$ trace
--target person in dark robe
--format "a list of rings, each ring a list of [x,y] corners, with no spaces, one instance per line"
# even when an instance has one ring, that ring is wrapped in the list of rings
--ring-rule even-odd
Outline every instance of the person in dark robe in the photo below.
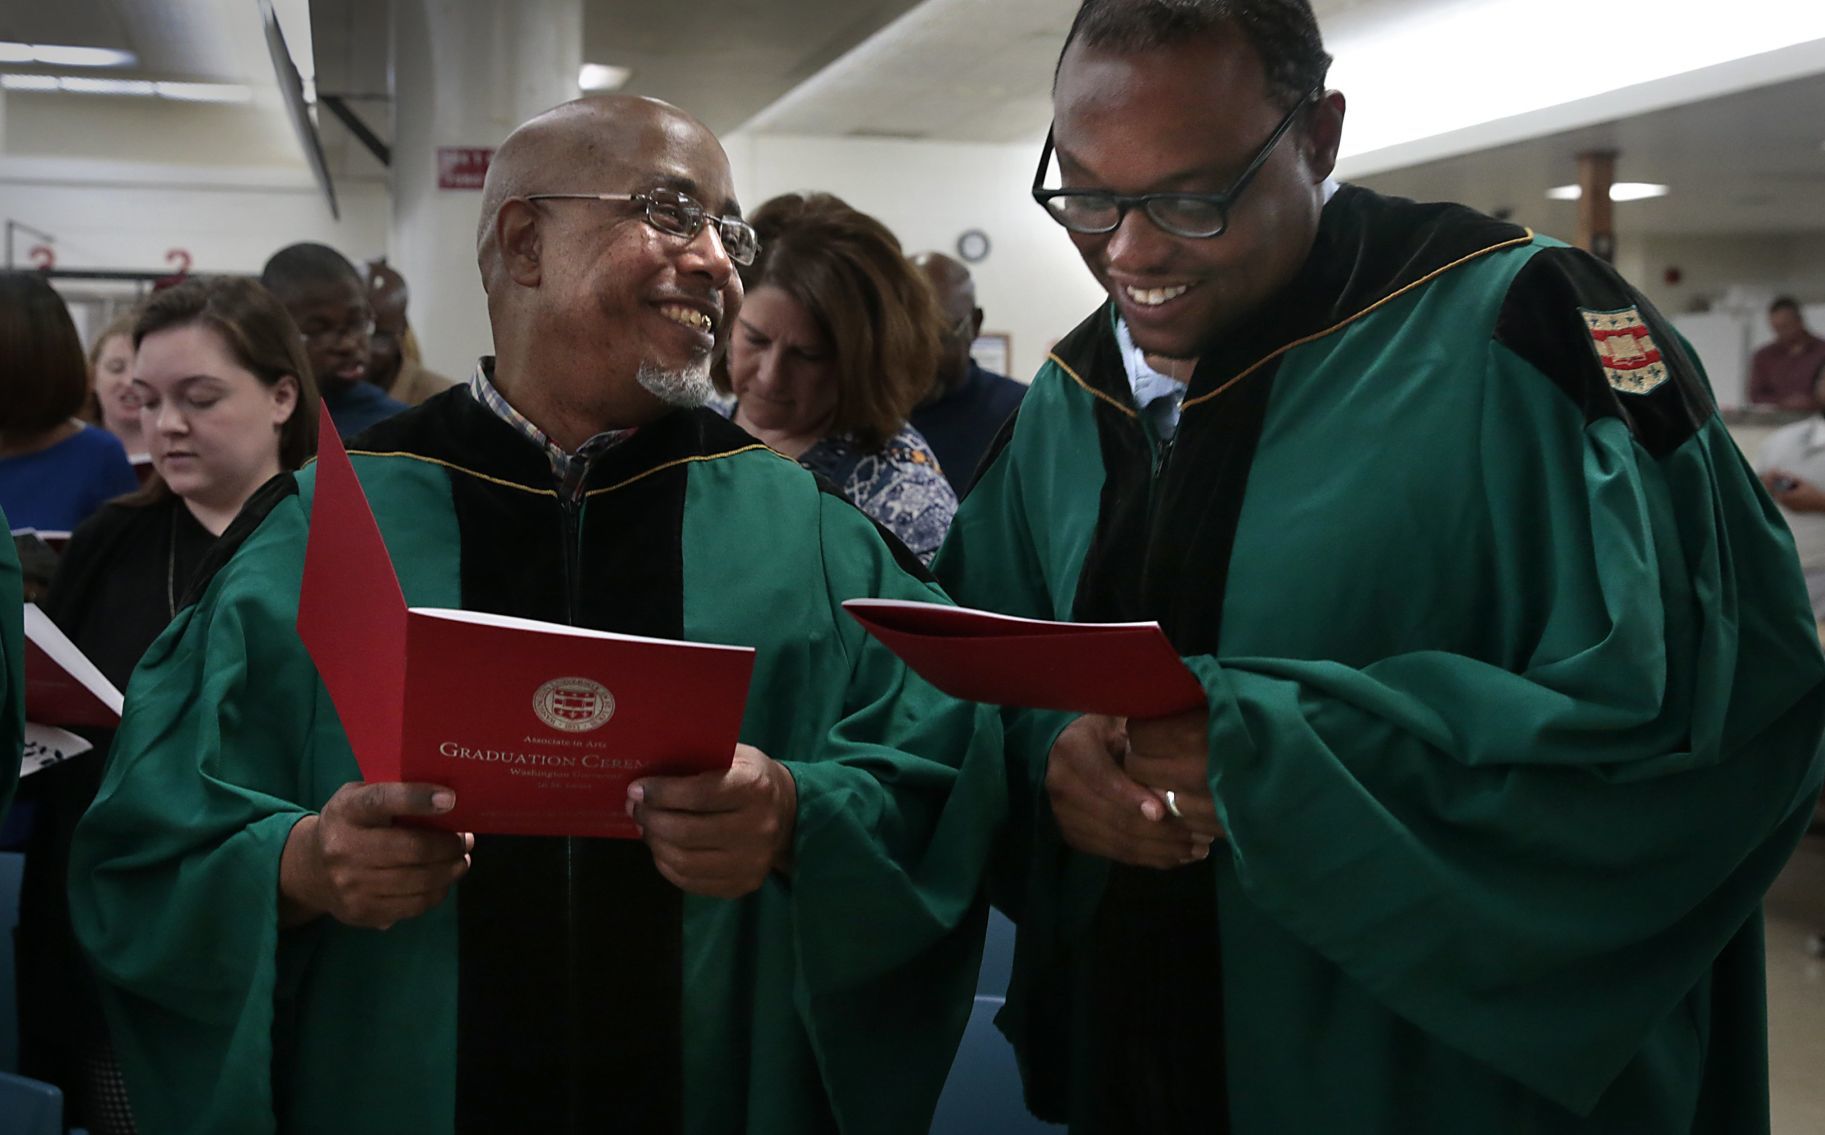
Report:
[[[1057,345],[958,514],[935,571],[956,601],[1027,617],[1159,622],[1204,688],[1207,704],[1175,718],[1125,721],[1012,711],[1007,718],[1014,835],[994,893],[1020,923],[1013,977],[1000,1023],[1015,1042],[1032,1108],[1081,1132],[1417,1135],[1496,1131],[1734,1135],[1769,1130],[1761,898],[1806,827],[1822,776],[1825,667],[1790,538],[1719,418],[1697,358],[1648,300],[1592,255],[1453,204],[1418,204],[1331,182],[1346,110],[1307,0],[1088,0],[1063,47],[1034,195],[1068,234],[1109,299]]]
[[[566,104],[523,125],[498,148],[483,191],[477,250],[496,347],[467,383],[368,431],[350,451],[410,605],[461,608],[631,634],[752,646],[758,653],[739,745],[727,772],[636,780],[627,801],[643,840],[461,835],[395,823],[450,807],[450,789],[433,784],[362,783],[345,732],[295,629],[314,471],[270,482],[223,537],[193,595],[136,672],[106,782],[78,831],[72,861],[75,928],[101,979],[103,1001],[141,1132],[924,1132],[969,1012],[985,917],[982,870],[1006,805],[997,714],[942,697],[861,632],[839,603],[859,595],[944,601],[912,555],[823,483],[702,406],[743,294],[736,268],[757,252],[719,142],[689,115],[657,101],[607,95]]]
[[[403,410],[406,406],[369,380],[371,339],[376,329],[376,313],[369,303],[367,284],[352,263],[334,249],[322,244],[303,242],[284,247],[267,260],[259,281],[285,305],[302,334],[308,359],[322,399],[342,435],[349,438]]]
[[[959,498],[972,484],[978,467],[1003,425],[1017,408],[1026,388],[1022,383],[979,366],[970,350],[981,331],[984,313],[977,303],[975,283],[967,267],[949,256],[928,250],[910,258],[931,286],[945,324],[932,390],[910,416],[910,423],[925,436]]]
[[[153,295],[127,332],[136,357],[131,390],[154,466],[154,476],[141,491],[108,504],[76,531],[60,561],[44,611],[113,685],[124,691],[141,656],[170,622],[222,533],[260,486],[282,472],[299,469],[315,450],[317,397],[296,325],[275,297],[249,278],[219,277],[192,280]],[[91,751],[33,774],[26,788],[37,809],[22,886],[18,949],[21,1071],[62,1088],[70,1123],[100,1135],[131,1132],[132,1120],[90,975],[71,932],[67,900],[69,847],[75,825],[93,799],[105,768],[112,733],[90,731]]]

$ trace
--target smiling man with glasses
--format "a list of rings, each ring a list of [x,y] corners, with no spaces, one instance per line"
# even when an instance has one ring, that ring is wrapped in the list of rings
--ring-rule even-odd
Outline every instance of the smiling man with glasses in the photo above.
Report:
[[[1005,715],[1018,811],[991,890],[1020,926],[1003,1025],[1016,1044],[1031,1106],[1079,1132],[1437,1135],[1490,1131],[1731,1135],[1768,1130],[1759,899],[1806,825],[1820,782],[1825,670],[1790,541],[1724,429],[1691,350],[1641,295],[1594,257],[1452,204],[1418,204],[1331,182],[1346,111],[1307,0],[1087,0],[1061,54],[1034,197],[1065,230],[1109,300],[1058,344],[957,515],[935,570],[957,601],[1029,617],[1160,622],[1207,692],[1204,707],[1172,719],[1124,721],[1013,711]]]
[[[753,646],[757,652],[742,731],[728,772],[636,781],[626,802],[642,841],[457,835],[409,826],[440,807],[438,785],[365,784],[295,626],[312,475],[271,481],[218,547],[218,567],[179,615],[129,701],[107,786],[78,838],[77,924],[98,971],[140,1132],[536,1133],[924,1132],[971,1004],[982,930],[982,871],[1006,801],[997,713],[946,699],[915,679],[840,608],[846,598],[944,599],[910,554],[825,484],[701,404],[744,297],[736,266],[756,253],[721,145],[701,123],[663,102],[610,95],[561,105],[512,133],[496,152],[483,189],[476,247],[496,350],[470,379],[371,430],[349,447],[408,600],[637,635]],[[501,672],[505,699],[545,679]],[[692,712],[689,688],[659,712]]]

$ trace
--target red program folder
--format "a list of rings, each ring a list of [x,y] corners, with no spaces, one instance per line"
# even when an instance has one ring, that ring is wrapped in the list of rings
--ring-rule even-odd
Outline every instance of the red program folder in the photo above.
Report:
[[[426,823],[451,830],[504,834],[636,837],[625,811],[627,785],[642,776],[710,771],[730,767],[754,659],[753,649],[642,638],[472,611],[407,607],[380,532],[327,410],[321,420],[315,494],[297,626],[336,707],[366,781],[432,782],[455,790],[456,808]]]
[[[1156,623],[1089,624],[1025,619],[975,609],[909,601],[854,599],[842,604],[865,628],[930,683],[952,696],[991,704],[1134,717],[1166,716],[1204,705],[1204,691]]]
[[[113,728],[118,725],[123,703],[122,694],[34,603],[24,605],[24,623],[26,646],[26,720],[44,726]]]

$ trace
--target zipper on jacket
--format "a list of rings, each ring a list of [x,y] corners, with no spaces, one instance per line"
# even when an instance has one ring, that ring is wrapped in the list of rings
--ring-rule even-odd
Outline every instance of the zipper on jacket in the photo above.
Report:
[[[563,500],[561,504],[562,519],[561,530],[563,561],[563,582],[566,624],[577,625],[579,614],[580,570],[580,517],[582,503],[579,497]]]
[[[563,847],[565,882],[564,912],[566,1000],[568,1071],[566,1093],[567,1130],[576,1131],[580,1116],[580,1069],[575,1065],[576,1054],[581,1052],[581,1034],[580,1007],[577,995],[579,966],[576,919],[578,899],[575,861],[577,848],[575,838],[566,836]],[[580,601],[580,519],[582,508],[581,484],[573,495],[561,497],[561,527],[565,620],[568,625],[578,625]]]

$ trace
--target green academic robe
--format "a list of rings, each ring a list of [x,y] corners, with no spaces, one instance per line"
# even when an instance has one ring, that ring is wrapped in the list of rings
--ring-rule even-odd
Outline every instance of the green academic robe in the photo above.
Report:
[[[16,551],[9,539],[0,548],[0,819],[4,818],[17,784],[23,747],[24,707],[23,583]],[[0,511],[0,526],[4,526],[5,516]]]
[[[291,825],[359,774],[335,711],[294,629],[313,475],[271,482],[227,535],[200,588],[134,674],[106,782],[77,834],[71,862],[73,924],[94,962],[140,1132],[923,1132],[968,1015],[985,914],[980,873],[1005,794],[995,713],[942,698],[866,636],[838,604],[848,597],[944,598],[904,550],[801,469],[707,411],[673,413],[597,458],[577,502],[559,500],[545,453],[458,388],[359,437],[351,451],[410,604],[469,608],[626,632],[758,648],[742,739],[787,763],[799,789],[794,870],[738,902],[685,897],[658,876],[642,843],[478,836],[472,871],[439,908],[382,932],[320,920],[295,931],[278,928],[278,863]]]
[[[1209,784],[1226,837],[1206,869],[1220,945],[1180,987],[1219,984],[1209,1129],[1249,1135],[1745,1134],[1768,1129],[1760,898],[1800,836],[1820,786],[1825,670],[1789,534],[1720,422],[1694,356],[1645,300],[1594,258],[1453,206],[1420,206],[1347,187],[1326,208],[1314,255],[1278,303],[1199,361],[1173,443],[1163,446],[1134,408],[1106,307],[1057,345],[952,528],[935,570],[957,602],[1044,618],[1159,619],[1204,686],[1209,704]],[[1064,847],[1042,789],[1046,755],[1063,716],[1008,714],[1014,826],[995,894],[1021,924],[1003,1025],[1019,1051],[1034,1111],[1081,1121],[1094,1041],[1084,1003],[1109,865]],[[1154,964],[1144,944],[1127,963],[1139,974]]]

